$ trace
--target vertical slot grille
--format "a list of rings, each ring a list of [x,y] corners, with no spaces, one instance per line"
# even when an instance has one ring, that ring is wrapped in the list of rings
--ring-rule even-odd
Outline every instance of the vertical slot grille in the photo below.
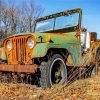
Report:
[[[25,38],[19,37],[21,38],[15,38],[12,40],[13,48],[12,55],[15,55],[11,58],[14,58],[11,60],[14,60],[18,63],[23,64],[24,63],[25,65],[26,57],[26,38],[24,37]]]

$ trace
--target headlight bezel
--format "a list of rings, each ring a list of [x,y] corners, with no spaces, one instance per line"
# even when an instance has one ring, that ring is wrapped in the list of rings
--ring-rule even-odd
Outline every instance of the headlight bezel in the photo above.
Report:
[[[34,41],[33,37],[28,37],[27,41],[27,45],[29,49],[33,49],[35,45],[35,39]]]
[[[6,47],[8,51],[11,51],[12,49],[12,43],[9,39],[6,43]]]

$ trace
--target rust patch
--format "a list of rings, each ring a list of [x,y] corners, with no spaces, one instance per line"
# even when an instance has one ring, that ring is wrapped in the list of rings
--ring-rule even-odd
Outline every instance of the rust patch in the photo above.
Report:
[[[32,65],[12,65],[0,64],[0,71],[4,71],[17,72],[21,72],[25,73],[23,72],[27,73],[25,72],[29,73],[33,73],[37,72],[37,65],[36,64]]]
[[[73,66],[73,61],[71,55],[69,55],[67,59],[66,64],[68,66]]]

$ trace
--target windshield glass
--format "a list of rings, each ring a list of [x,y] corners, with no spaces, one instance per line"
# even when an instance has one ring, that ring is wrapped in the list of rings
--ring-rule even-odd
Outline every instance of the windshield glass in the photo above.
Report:
[[[35,32],[40,32],[54,30],[66,28],[71,27],[79,25],[78,24],[79,13],[73,13],[75,14],[61,16],[59,17],[54,18],[41,21],[36,23]]]
[[[51,30],[53,29],[54,22],[54,18],[52,19],[45,20],[43,21],[37,22],[35,30],[37,32],[39,32]]]

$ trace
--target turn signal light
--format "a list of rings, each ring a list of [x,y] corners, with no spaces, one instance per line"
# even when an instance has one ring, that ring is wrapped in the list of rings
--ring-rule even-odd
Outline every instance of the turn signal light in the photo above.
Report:
[[[46,37],[46,42],[49,42],[51,40],[51,36],[50,35],[46,35],[45,39]]]

